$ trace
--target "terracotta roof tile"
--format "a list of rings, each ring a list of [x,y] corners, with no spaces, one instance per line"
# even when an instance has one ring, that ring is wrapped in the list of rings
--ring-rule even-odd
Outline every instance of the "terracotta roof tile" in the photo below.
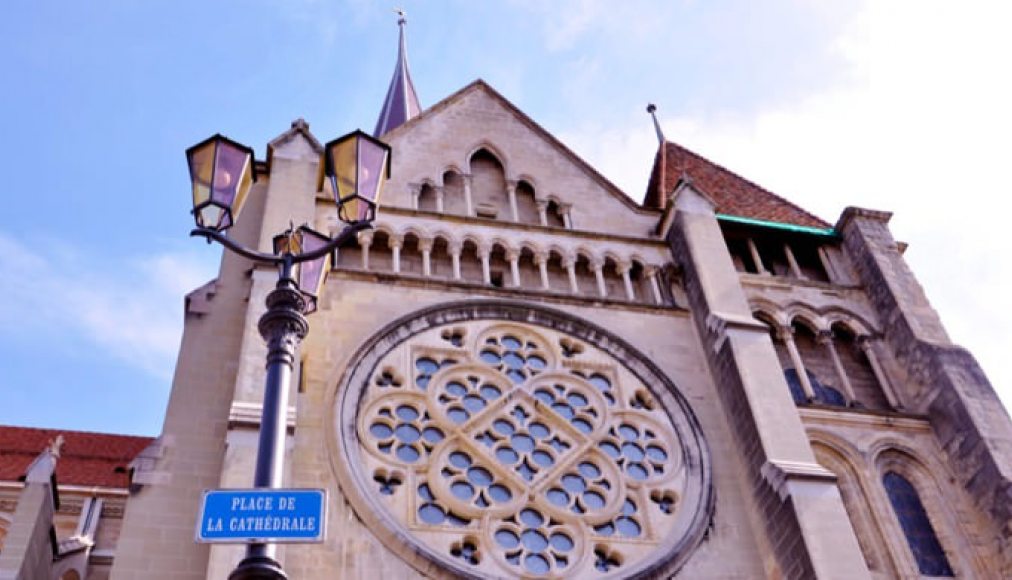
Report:
[[[663,197],[672,191],[682,176],[688,176],[696,187],[712,198],[717,205],[716,211],[720,213],[759,220],[822,228],[830,228],[830,224],[785,199],[675,143],[665,142],[663,149],[658,149],[644,202],[647,207],[663,209]],[[663,175],[663,187],[659,187]]]
[[[56,475],[58,484],[126,488],[129,482],[126,466],[155,439],[148,437],[133,436],[63,430],[5,426],[0,426],[0,481],[16,481],[24,475],[29,464],[59,435],[63,435],[64,443],[57,465]]]

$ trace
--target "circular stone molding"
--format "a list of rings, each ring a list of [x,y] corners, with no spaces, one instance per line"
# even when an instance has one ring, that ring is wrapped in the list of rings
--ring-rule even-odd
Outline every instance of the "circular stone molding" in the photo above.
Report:
[[[664,374],[644,356],[607,331],[557,311],[516,303],[484,301],[453,303],[415,313],[386,327],[363,346],[351,361],[334,394],[332,461],[344,492],[356,512],[383,543],[426,574],[450,573],[467,577],[622,578],[671,574],[681,567],[703,537],[713,511],[710,458],[700,428],[684,397]]]

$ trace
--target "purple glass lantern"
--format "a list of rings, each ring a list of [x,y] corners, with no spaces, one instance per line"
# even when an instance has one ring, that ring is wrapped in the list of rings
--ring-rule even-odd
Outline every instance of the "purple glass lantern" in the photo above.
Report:
[[[331,253],[327,252],[322,257],[293,264],[292,275],[298,287],[307,300],[306,307],[303,313],[308,314],[317,310],[317,300],[322,290],[327,274],[330,269]],[[291,254],[295,256],[315,251],[327,245],[331,239],[305,225],[274,237],[273,242],[275,255]]]
[[[361,131],[361,129],[327,143],[325,147],[323,164],[325,176],[330,180],[341,220],[348,223],[363,222],[371,222],[375,217],[375,213],[381,191],[390,174],[390,147],[384,143]]]
[[[193,213],[197,227],[223,232],[234,224],[256,177],[253,166],[254,154],[252,149],[216,133],[210,138],[189,148],[186,152],[193,191]]]

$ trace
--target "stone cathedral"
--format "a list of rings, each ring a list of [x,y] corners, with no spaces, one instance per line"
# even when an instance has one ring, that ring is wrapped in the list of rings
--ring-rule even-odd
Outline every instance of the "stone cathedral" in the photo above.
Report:
[[[888,212],[850,207],[832,224],[662,136],[643,203],[637,203],[481,79],[422,110],[408,70],[402,21],[399,58],[374,134],[392,147],[392,170],[374,227],[339,249],[300,353],[288,413],[287,486],[326,489],[330,499],[325,543],[280,545],[277,556],[290,578],[828,578],[1012,578],[1012,423],[971,354],[951,342],[890,232]],[[0,578],[225,579],[242,556],[242,546],[195,544],[197,507],[203,489],[251,486],[267,352],[256,326],[278,272],[225,252],[217,277],[185,297],[185,329],[163,431],[156,439],[0,427]],[[269,143],[243,216],[229,236],[264,251],[291,220],[331,234],[339,228],[333,199],[318,187],[321,143],[302,119]]]

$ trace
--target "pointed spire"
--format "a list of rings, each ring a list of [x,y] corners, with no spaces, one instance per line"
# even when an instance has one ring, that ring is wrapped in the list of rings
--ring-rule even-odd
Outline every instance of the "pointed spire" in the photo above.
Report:
[[[403,10],[397,9],[399,30],[399,47],[397,60],[394,73],[374,132],[374,137],[379,137],[409,120],[419,114],[421,110],[417,94],[413,85],[408,67],[405,36],[406,15]]]

